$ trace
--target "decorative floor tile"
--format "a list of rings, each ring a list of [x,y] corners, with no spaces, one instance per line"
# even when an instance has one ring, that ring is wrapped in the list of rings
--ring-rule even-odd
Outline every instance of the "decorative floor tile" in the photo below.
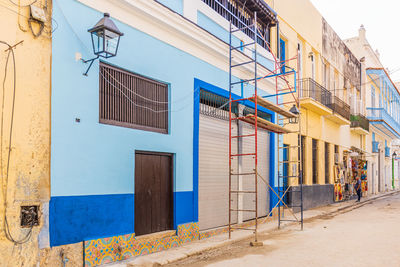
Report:
[[[137,240],[134,233],[125,235],[104,238],[86,241],[84,243],[84,250],[85,266],[93,267],[98,265],[127,259],[133,257],[148,254],[165,250],[170,248],[177,247],[183,244],[196,240],[200,238],[198,223],[186,223],[178,226],[177,233],[176,235],[150,241],[146,240]]]

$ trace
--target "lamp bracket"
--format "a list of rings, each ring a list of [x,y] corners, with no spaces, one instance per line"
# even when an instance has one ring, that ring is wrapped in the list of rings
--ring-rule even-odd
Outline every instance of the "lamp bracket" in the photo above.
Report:
[[[98,59],[99,57],[99,55],[94,58],[87,60],[81,59],[84,64],[85,62],[85,64],[90,62],[90,63],[87,69],[83,74],[84,76],[88,76],[87,75],[94,61]]]

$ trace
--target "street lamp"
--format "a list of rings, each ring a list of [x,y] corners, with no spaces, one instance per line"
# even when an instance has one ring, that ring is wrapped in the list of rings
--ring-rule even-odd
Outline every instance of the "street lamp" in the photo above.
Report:
[[[120,38],[123,34],[116,26],[114,22],[110,18],[110,13],[104,13],[104,17],[97,22],[95,26],[88,30],[91,35],[93,53],[97,56],[93,58],[88,60],[81,60],[85,63],[91,62],[88,68],[84,74],[86,76],[94,61],[100,57],[107,58],[113,57],[117,55]]]
[[[300,113],[299,110],[295,104],[291,107],[289,111],[295,115],[297,116],[290,118],[289,117],[289,122],[290,124],[294,124],[298,123],[298,117]]]

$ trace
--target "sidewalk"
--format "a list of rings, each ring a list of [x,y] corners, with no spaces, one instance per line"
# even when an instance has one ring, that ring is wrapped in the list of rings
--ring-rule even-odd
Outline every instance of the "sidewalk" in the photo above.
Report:
[[[252,237],[253,233],[249,231],[241,231],[237,230],[232,233],[232,238],[228,240],[228,235],[227,233],[201,240],[192,242],[182,246],[164,251],[134,258],[124,261],[103,265],[105,267],[114,267],[159,266],[174,262],[203,252],[221,247]],[[343,211],[347,209],[351,209],[356,208],[374,200],[380,198],[399,193],[400,191],[396,190],[368,197],[364,197],[359,203],[352,200],[304,211],[304,228],[307,228],[307,221],[318,218],[318,217]],[[258,229],[259,233],[272,231],[277,229],[277,220],[269,220],[268,222],[259,225]],[[295,224],[294,222],[282,224],[284,225]]]

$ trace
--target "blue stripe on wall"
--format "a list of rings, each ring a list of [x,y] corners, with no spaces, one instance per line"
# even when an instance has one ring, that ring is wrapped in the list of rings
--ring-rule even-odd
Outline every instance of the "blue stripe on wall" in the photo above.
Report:
[[[177,229],[177,226],[181,224],[192,222],[197,222],[198,220],[194,218],[194,214],[196,209],[198,208],[194,208],[193,203],[194,202],[193,191],[187,191],[183,192],[174,192],[174,201],[175,205],[174,216],[174,229]]]
[[[199,125],[200,103],[200,81],[196,79],[194,81],[194,104],[193,123],[193,217],[194,221],[198,222],[198,197],[199,193],[198,190],[199,168]]]
[[[68,196],[52,197],[50,201],[50,245],[55,246],[80,242],[86,240],[125,234],[134,232],[134,194],[115,194],[113,195]]]
[[[114,194],[112,195],[63,196],[52,197],[50,201],[50,246],[56,246],[80,242],[88,240],[125,234],[134,233],[134,194]],[[174,192],[174,230],[181,224],[191,222],[195,222],[194,218],[193,203],[193,191],[186,191],[184,192]]]

